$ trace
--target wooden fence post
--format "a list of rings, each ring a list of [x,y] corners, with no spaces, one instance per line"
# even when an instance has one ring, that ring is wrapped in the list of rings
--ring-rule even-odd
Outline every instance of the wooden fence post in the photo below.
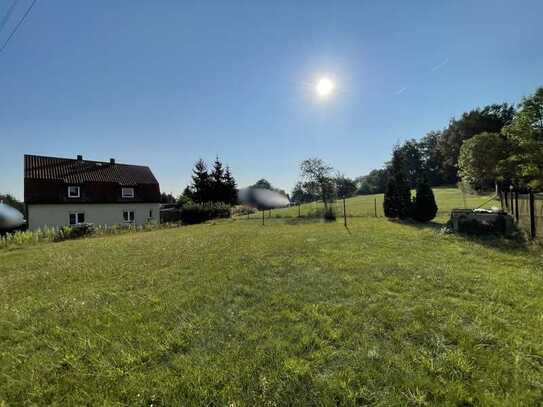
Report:
[[[536,238],[536,232],[535,205],[535,200],[534,193],[532,189],[530,189],[529,194],[530,219],[530,224],[531,238],[534,239]]]
[[[300,219],[301,215],[301,203],[298,203],[298,216]]]
[[[374,198],[374,215],[377,219],[378,216],[377,215],[377,198]]]
[[[266,211],[262,210],[262,225],[266,224],[265,223],[265,212]]]
[[[515,215],[516,221],[518,224],[519,220],[519,204],[518,191],[519,190],[515,191]]]
[[[343,203],[344,219],[344,225],[347,229],[347,222],[346,209],[346,205],[345,198],[343,198]]]

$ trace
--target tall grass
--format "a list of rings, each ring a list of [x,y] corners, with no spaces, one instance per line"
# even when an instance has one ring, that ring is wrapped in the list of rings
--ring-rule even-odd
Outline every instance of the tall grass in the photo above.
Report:
[[[0,236],[0,250],[4,249],[29,246],[45,242],[51,242],[65,240],[68,235],[69,228],[65,227],[57,228],[52,227],[50,228],[45,228],[32,231],[18,231]],[[166,229],[181,226],[176,223],[149,224],[139,225],[130,224],[124,225],[99,225],[94,228],[93,236],[101,236],[150,231],[160,229]]]

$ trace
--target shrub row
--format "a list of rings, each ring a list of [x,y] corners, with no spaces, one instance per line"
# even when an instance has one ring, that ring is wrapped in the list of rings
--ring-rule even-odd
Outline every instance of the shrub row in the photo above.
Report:
[[[199,204],[193,203],[182,207],[180,211],[180,219],[183,224],[195,224],[218,218],[229,218],[231,214],[231,210],[229,205],[222,203],[209,203]]]

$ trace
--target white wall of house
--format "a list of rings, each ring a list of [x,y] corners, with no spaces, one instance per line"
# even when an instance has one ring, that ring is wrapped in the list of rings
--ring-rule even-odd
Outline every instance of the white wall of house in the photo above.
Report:
[[[85,222],[97,225],[109,225],[126,224],[123,215],[124,211],[134,211],[134,224],[139,225],[147,223],[160,223],[160,203],[124,203],[102,204],[74,204],[29,204],[27,218],[29,230],[32,230],[70,225],[70,214],[77,213],[84,213]]]

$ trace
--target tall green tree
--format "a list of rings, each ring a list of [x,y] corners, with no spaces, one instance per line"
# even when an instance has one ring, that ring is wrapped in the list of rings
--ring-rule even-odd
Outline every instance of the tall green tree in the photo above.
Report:
[[[421,147],[415,139],[411,139],[406,141],[398,148],[399,152],[403,155],[406,174],[409,185],[413,189],[422,175],[424,171],[424,165]]]
[[[459,173],[463,181],[468,183],[473,189],[487,189],[491,187],[497,187],[499,178],[498,171],[500,162],[507,158],[510,147],[504,137],[499,134],[484,132],[473,137],[465,141],[461,147],[459,159]]]
[[[235,180],[231,173],[231,169],[227,166],[224,174],[225,196],[225,203],[232,205],[236,205],[238,202],[238,196],[237,185]]]
[[[304,181],[304,188],[312,194],[318,195],[323,202],[326,211],[328,208],[328,204],[333,198],[335,191],[332,173],[333,168],[327,164],[322,159],[316,158],[310,158],[302,162],[300,166],[301,176]]]
[[[411,209],[411,194],[405,166],[405,160],[403,155],[398,147],[396,147],[393,152],[393,157],[391,163],[391,167],[383,204],[385,216],[389,218],[394,218],[405,219],[409,217]]]
[[[503,173],[512,170],[516,164],[516,174],[514,174],[521,182],[530,186],[535,189],[543,189],[543,88],[538,88],[532,96],[523,99],[520,105],[519,110],[512,121],[510,125],[504,128],[503,132],[509,142],[514,146],[514,150],[508,157],[508,163],[504,163],[501,168]]]
[[[440,140],[442,136],[441,132],[437,131],[430,131],[418,142],[418,146],[423,163],[424,170],[424,174],[428,177],[429,181],[432,186],[449,185],[454,184],[456,179],[456,175],[450,179],[445,176],[446,171],[443,169],[444,163],[444,158],[439,148]]]
[[[194,202],[201,203],[208,202],[212,200],[212,180],[208,172],[206,164],[201,158],[196,163],[193,170],[191,190],[192,190],[192,198]]]
[[[341,198],[348,198],[354,196],[357,190],[357,186],[355,181],[339,173],[334,180],[337,196]]]
[[[443,165],[442,169],[445,179],[458,181],[458,160],[462,144],[467,140],[476,135],[484,132],[495,133],[500,133],[503,127],[511,123],[515,113],[514,107],[506,103],[502,104],[494,104],[483,108],[479,108],[463,113],[459,119],[453,118],[449,123],[448,127],[444,129],[439,140],[439,146],[443,159]]]
[[[218,155],[213,163],[213,165],[210,176],[210,201],[217,202],[227,202],[229,199],[227,188],[225,182],[225,174],[222,162],[220,161]]]

